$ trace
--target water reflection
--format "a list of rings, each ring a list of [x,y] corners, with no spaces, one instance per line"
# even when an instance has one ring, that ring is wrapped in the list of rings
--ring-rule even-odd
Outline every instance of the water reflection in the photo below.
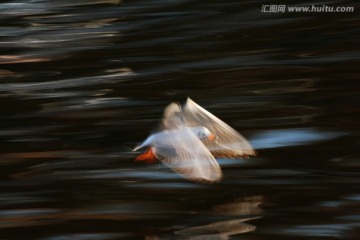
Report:
[[[57,221],[58,218],[61,217],[60,211],[57,209],[16,209],[12,210],[4,210],[0,211],[0,216],[2,219],[0,226],[0,228],[23,227],[28,226],[45,225],[52,224]]]
[[[255,149],[275,148],[280,147],[294,146],[307,144],[311,144],[315,142],[324,141],[334,139],[347,134],[344,132],[331,132],[321,131],[314,129],[306,128],[308,129],[291,129],[273,130],[269,130],[262,133],[256,135],[252,137],[251,142]]]
[[[346,236],[348,231],[349,232],[354,231],[354,230],[359,228],[360,224],[360,223],[342,224],[337,224],[327,223],[329,224],[317,225],[307,225],[297,226],[294,228],[289,228],[289,229],[285,231],[291,235],[301,235],[305,237],[333,237],[342,238],[342,236]]]
[[[98,232],[100,233],[83,233],[64,235],[55,236],[51,237],[41,238],[41,240],[100,240],[119,239],[125,239],[131,237],[131,234],[111,233],[102,233]]]
[[[242,215],[258,215],[262,213],[262,209],[258,206],[263,203],[264,200],[262,196],[250,196],[252,197],[248,197],[238,198],[228,203],[217,205],[213,207],[213,209],[212,213],[215,214],[231,216]]]
[[[175,239],[195,239],[199,240],[212,239],[229,239],[230,236],[255,231],[256,227],[253,225],[245,222],[257,219],[261,217],[261,210],[259,206],[263,201],[262,196],[256,196],[252,197],[239,198],[229,203],[214,206],[212,211],[207,212],[208,219],[215,218],[211,216],[218,216],[222,218],[232,218],[228,220],[212,222],[204,225],[188,227],[178,230],[174,232],[175,235],[170,237],[148,236],[144,239],[150,240]]]
[[[79,78],[73,79],[64,79],[56,81],[43,82],[35,83],[6,83],[0,85],[0,91],[10,92],[15,91],[25,91],[25,96],[28,91],[35,91],[53,89],[51,90],[59,89],[75,87],[89,86],[93,85],[102,84],[112,84],[124,81],[122,78],[124,77],[125,79],[132,74],[131,70],[127,69],[120,69],[120,71],[115,73],[111,72],[111,73],[98,76],[86,77]]]
[[[187,210],[178,203],[171,203],[163,201],[142,201],[131,199],[131,201],[105,201],[96,205],[88,204],[84,204],[78,208],[68,209],[34,208],[0,210],[0,214],[2,221],[0,225],[0,229],[5,228],[40,226],[57,224],[69,221],[89,220],[94,221],[112,220],[113,221],[130,221],[150,219],[152,221],[159,219],[173,219],[179,215],[183,215]],[[194,213],[195,212],[188,212],[188,218],[199,219],[194,222],[211,222],[203,225],[187,227],[172,226],[167,228],[179,229],[174,231],[174,235],[169,239],[228,239],[229,236],[253,231],[257,228],[248,222],[260,218],[262,212],[259,206],[263,201],[262,197],[258,196],[239,198],[229,203],[213,206],[213,210]],[[121,235],[104,233],[101,237],[120,237]],[[88,234],[87,237],[97,236],[97,234]],[[155,239],[152,235],[145,238],[148,239]],[[26,203],[23,201],[12,204]],[[75,236],[74,234],[68,237]],[[159,239],[164,239],[160,236]]]
[[[247,224],[243,222],[253,219],[241,219],[239,220],[235,220],[223,221],[209,224],[201,226],[189,228],[184,230],[176,231],[175,234],[182,236],[189,236],[184,239],[197,239],[201,240],[210,239],[229,239],[229,236],[234,235],[250,232],[255,231],[256,227],[250,224]]]
[[[268,1],[200,1],[184,0],[170,1],[68,0],[60,1],[38,0],[0,2],[0,188],[0,239],[29,239],[51,240],[90,239],[224,239],[249,238],[253,239],[320,238],[357,239],[359,235],[359,183],[358,100],[358,18],[356,13],[263,14],[260,7]],[[138,140],[145,138],[167,104],[173,101],[183,101],[189,96],[250,139],[260,155],[251,159],[217,159],[224,171],[224,182],[211,186],[189,183],[160,164],[144,166],[133,162],[136,155],[130,151]],[[325,1],[320,4],[355,6],[351,1]]]

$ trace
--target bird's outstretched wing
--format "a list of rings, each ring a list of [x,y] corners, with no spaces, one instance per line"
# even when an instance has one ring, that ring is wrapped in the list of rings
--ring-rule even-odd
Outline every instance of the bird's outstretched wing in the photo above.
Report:
[[[161,137],[158,138],[153,146],[153,151],[157,158],[174,171],[180,175],[192,181],[201,182],[206,182],[211,183],[220,181],[222,177],[222,174],[220,166],[207,148],[189,128],[184,127],[177,129],[164,132]]]
[[[246,156],[255,155],[255,152],[247,140],[242,136],[235,130],[218,118],[197,104],[189,98],[188,98],[182,112],[183,116],[183,120],[188,127],[197,126],[202,126],[206,127],[209,131],[217,136],[217,141],[210,141],[206,140],[204,143],[208,148],[216,157],[235,158],[241,156]]]
[[[178,129],[184,126],[183,125],[181,118],[182,113],[181,111],[181,107],[178,103],[174,102],[172,102],[165,108],[162,121],[161,120],[160,126],[161,130],[167,130]]]

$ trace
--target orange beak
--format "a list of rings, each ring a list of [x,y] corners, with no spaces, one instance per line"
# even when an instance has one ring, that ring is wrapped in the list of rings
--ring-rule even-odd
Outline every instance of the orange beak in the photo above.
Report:
[[[216,139],[216,136],[213,134],[209,134],[211,135],[207,138],[212,141]]]

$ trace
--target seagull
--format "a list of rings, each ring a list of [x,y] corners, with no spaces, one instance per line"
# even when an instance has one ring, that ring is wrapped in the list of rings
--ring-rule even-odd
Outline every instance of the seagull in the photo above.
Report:
[[[189,97],[183,107],[175,102],[171,103],[165,108],[163,117],[158,131],[150,135],[140,144],[133,149],[133,152],[145,147],[148,147],[144,153],[137,157],[135,161],[144,161],[148,163],[154,163],[159,160],[178,174],[191,181],[207,183],[213,183],[221,181],[222,177],[222,172],[218,163],[215,158],[237,158],[255,155],[255,152],[248,141],[234,129],[190,99]]]

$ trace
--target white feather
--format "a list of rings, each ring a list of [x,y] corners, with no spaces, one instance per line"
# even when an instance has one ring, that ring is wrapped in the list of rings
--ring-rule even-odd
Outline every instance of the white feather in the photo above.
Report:
[[[157,158],[177,173],[190,180],[200,182],[216,182],[221,180],[222,175],[220,167],[216,160],[209,151],[202,143],[198,137],[192,132],[190,128],[184,127],[179,129],[170,131],[165,131],[156,135],[157,136],[153,139],[152,148],[154,153]]]
[[[189,98],[188,98],[185,106],[183,110],[183,118],[186,126],[203,126],[207,128],[212,134],[216,135],[217,139],[216,144],[209,144],[210,151],[214,150],[215,151],[229,151],[241,156],[255,155],[255,152],[248,141],[241,135],[235,130],[224,122],[197,104]]]
[[[192,181],[203,182],[216,182],[221,180],[222,176],[221,168],[212,154],[224,154],[224,156],[233,156],[237,157],[242,156],[254,155],[255,153],[251,146],[244,137],[243,137],[235,130],[215,116],[188,98],[183,110],[178,103],[172,103],[167,106],[164,112],[164,116],[160,125],[160,130],[156,133],[151,135],[141,144],[134,148],[133,152],[145,146],[151,146],[152,150],[156,157],[175,172]],[[209,141],[203,140],[204,136],[208,136],[211,134],[216,134],[216,141]]]

